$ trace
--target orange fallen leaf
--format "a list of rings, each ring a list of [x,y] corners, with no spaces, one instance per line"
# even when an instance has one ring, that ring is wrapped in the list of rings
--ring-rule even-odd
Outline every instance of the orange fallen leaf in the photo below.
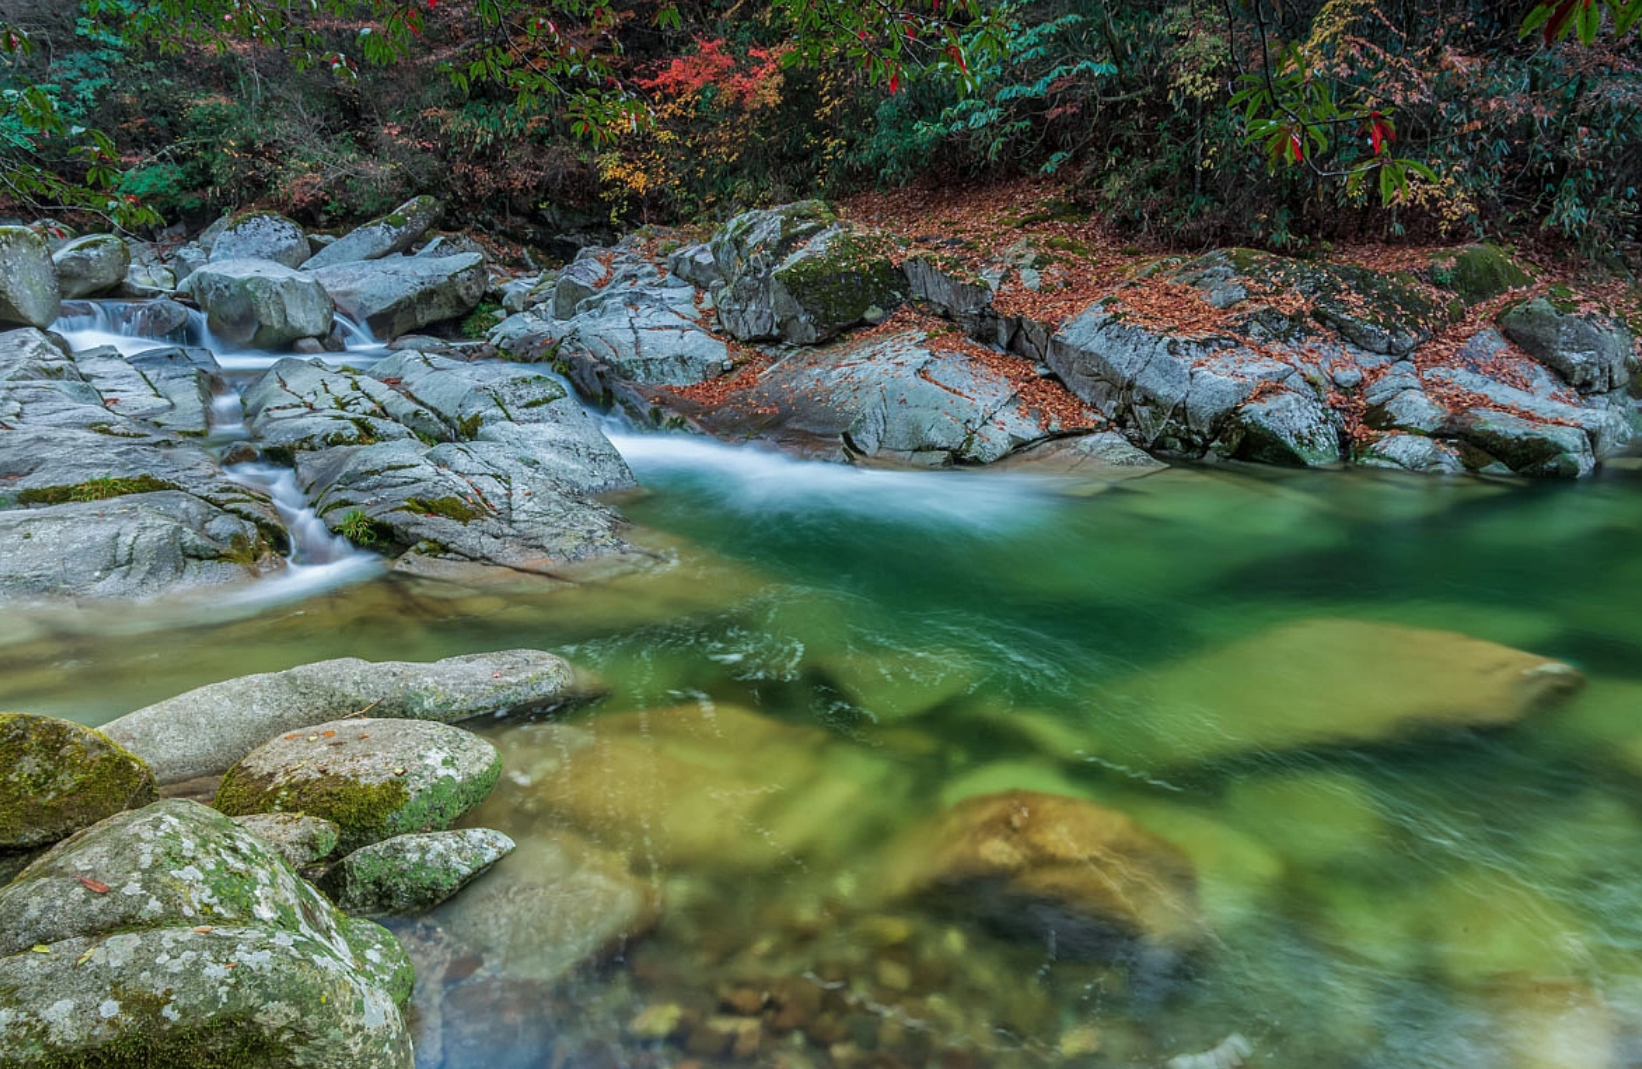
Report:
[[[192,927],[191,931],[198,934],[208,934],[214,930],[212,926],[206,925]]]
[[[334,737],[338,733],[334,730],[327,730],[321,733],[323,738],[330,738]]]
[[[110,890],[110,886],[97,880],[81,875],[75,874],[74,879],[91,892],[97,894],[107,894]]]

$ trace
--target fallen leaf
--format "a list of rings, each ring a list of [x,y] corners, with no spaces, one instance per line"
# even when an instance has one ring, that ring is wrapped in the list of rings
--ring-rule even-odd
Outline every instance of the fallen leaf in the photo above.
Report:
[[[31,947],[31,952],[50,955],[51,951],[50,947],[44,944],[36,944]]]
[[[77,958],[75,963],[76,967],[83,965],[93,957],[96,947],[89,947]]]
[[[326,730],[320,734],[325,738],[330,738],[334,737],[338,733],[334,730]]]
[[[93,893],[98,894],[107,894],[110,890],[110,886],[97,880],[81,875],[76,874],[73,878],[84,887]]]
[[[201,925],[191,929],[194,933],[201,934],[208,934],[214,930],[212,926],[206,925]]]

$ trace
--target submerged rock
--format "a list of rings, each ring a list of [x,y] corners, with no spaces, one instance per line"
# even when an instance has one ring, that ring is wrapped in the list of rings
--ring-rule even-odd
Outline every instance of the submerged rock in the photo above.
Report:
[[[115,235],[99,234],[79,238],[68,243],[54,253],[52,259],[56,269],[61,294],[64,300],[95,296],[111,290],[123,282],[131,263],[130,251],[125,241]]]
[[[445,829],[487,796],[501,774],[501,759],[492,745],[471,733],[438,722],[398,719],[361,718],[329,721],[275,738],[249,753],[227,771],[212,804],[228,816],[273,812],[302,812],[335,822],[340,830],[339,849],[350,852],[383,839],[412,832]]]
[[[461,254],[443,257],[395,257],[373,260],[331,264],[312,272],[339,309],[357,321],[365,323],[377,337],[388,341],[436,322],[464,315],[477,305],[489,284],[483,257],[476,254]]]
[[[303,228],[294,221],[272,212],[252,212],[233,217],[211,245],[210,262],[244,259],[273,261],[293,269],[303,265],[309,254],[308,238]]]
[[[339,907],[351,914],[374,915],[415,913],[431,908],[450,898],[514,849],[516,845],[508,836],[485,828],[400,835],[354,850],[329,870],[319,885]]]
[[[1110,725],[1101,751],[1121,761],[1140,759],[1165,765],[1277,750],[1392,741],[1420,728],[1501,727],[1564,698],[1583,685],[1583,677],[1568,664],[1456,633],[1345,619],[1314,619],[1285,624],[1110,685],[1095,700]]]
[[[231,260],[210,262],[193,273],[187,284],[207,316],[212,333],[232,344],[263,349],[280,349],[301,338],[322,337],[331,330],[334,302],[314,276],[268,260]]]
[[[203,805],[172,799],[111,818],[52,849],[0,891],[0,1049],[18,1064],[196,1064],[228,1060],[247,1069],[281,1069],[293,1065],[344,1065],[366,1069],[409,1069],[414,1059],[400,1006],[409,995],[413,979],[408,961],[392,935],[372,924],[343,917],[256,838]]]
[[[308,271],[345,263],[374,260],[408,251],[444,213],[442,203],[430,196],[419,196],[401,205],[391,213],[360,226],[317,252],[302,265]]]
[[[0,713],[0,850],[13,850],[49,844],[124,810],[144,806],[157,798],[154,776],[145,763],[100,732],[65,720],[17,713]]]
[[[0,230],[0,324],[10,323],[43,328],[48,327],[58,318],[61,298],[56,269],[45,241],[33,231],[24,227],[2,226]]]
[[[586,684],[562,658],[537,650],[512,650],[454,657],[432,662],[370,662],[354,658],[321,661],[279,672],[250,675],[204,686],[117,718],[102,729],[111,738],[148,760],[160,784],[168,784],[223,772],[269,738],[318,722],[368,711],[377,717],[453,722],[475,717],[529,713],[573,701],[586,694]]]
[[[1203,935],[1196,899],[1195,876],[1184,854],[1122,813],[1078,799],[1026,790],[966,798],[908,834],[894,852],[888,884],[896,895],[914,897],[966,917],[972,917],[1008,935],[1045,940],[1059,958],[1125,959],[1136,950],[1166,957],[1193,947]]]

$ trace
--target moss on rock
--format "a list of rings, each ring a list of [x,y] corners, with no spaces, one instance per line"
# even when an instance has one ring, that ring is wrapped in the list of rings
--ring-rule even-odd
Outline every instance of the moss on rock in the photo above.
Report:
[[[1475,304],[1506,292],[1532,283],[1532,277],[1505,252],[1492,244],[1482,244],[1439,255],[1433,259],[1430,271],[1432,281],[1451,290],[1467,304]]]
[[[26,714],[0,714],[0,849],[22,849],[50,843],[123,810],[148,804],[156,797],[155,779],[145,762],[99,732],[68,721]]]

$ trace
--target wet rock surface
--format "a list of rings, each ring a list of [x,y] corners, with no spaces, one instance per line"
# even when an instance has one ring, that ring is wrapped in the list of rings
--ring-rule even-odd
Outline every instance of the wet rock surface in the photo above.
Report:
[[[416,913],[428,910],[447,900],[517,848],[512,839],[498,832],[482,828],[400,835],[355,850],[329,869],[319,885],[338,907],[351,914],[369,916]]]
[[[0,418],[9,428],[0,441],[0,589],[13,597],[141,597],[191,587],[242,581],[278,565],[273,545],[284,536],[276,512],[265,494],[233,481],[213,456],[190,440],[205,430],[216,365],[200,350],[157,350],[126,360],[110,349],[71,354],[42,332],[25,330],[0,334]]]
[[[45,854],[0,893],[0,1048],[21,1063],[124,1062],[137,1057],[178,1065],[225,1057],[248,1067],[319,1063],[403,1068],[412,1065],[410,1040],[399,1006],[409,996],[413,975],[399,945],[384,929],[342,916],[255,837],[202,805],[165,800],[100,823]]]
[[[569,664],[557,656],[536,650],[513,650],[453,657],[433,662],[372,662],[351,658],[315,662],[279,672],[244,676],[201,687],[117,718],[103,727],[104,732],[134,752],[148,757],[160,783],[173,783],[222,772],[269,738],[321,721],[368,711],[375,716],[447,722],[534,712],[576,700],[584,691]]]

